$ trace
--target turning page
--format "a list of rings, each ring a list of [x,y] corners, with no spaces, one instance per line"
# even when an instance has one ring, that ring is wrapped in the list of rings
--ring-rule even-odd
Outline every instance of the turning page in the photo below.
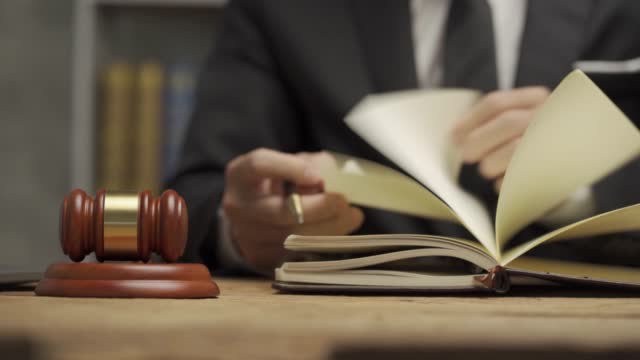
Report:
[[[477,91],[448,89],[444,90],[428,91],[420,90],[378,95],[369,95],[348,114],[345,121],[353,130],[388,158],[393,161],[441,198],[455,213],[460,221],[487,249],[492,255],[497,253],[493,226],[490,215],[480,200],[464,190],[457,183],[458,173],[462,163],[450,140],[450,132],[456,121],[481,95]]]
[[[375,207],[415,216],[458,222],[456,215],[444,202],[413,179],[397,171],[373,162],[336,153],[331,153],[337,164],[327,164],[321,168],[321,174],[325,182],[325,191],[345,194],[350,203],[364,206]]]
[[[557,87],[534,116],[514,154],[507,169],[499,198],[496,217],[496,236],[500,250],[514,234],[559,204],[580,187],[592,184],[640,154],[640,133],[635,126],[603,92],[582,71],[576,70],[567,76]]]
[[[530,250],[544,243],[598,235],[640,230],[640,204],[633,205],[603,213],[563,227],[539,237],[513,248],[503,254],[501,261],[501,265],[507,265]]]

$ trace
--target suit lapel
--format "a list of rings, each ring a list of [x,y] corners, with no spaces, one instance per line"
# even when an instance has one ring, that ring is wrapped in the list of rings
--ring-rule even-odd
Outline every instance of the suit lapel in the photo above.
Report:
[[[582,48],[590,10],[593,5],[591,1],[578,0],[550,1],[528,0],[527,11],[524,31],[522,37],[519,63],[516,78],[515,86],[544,85],[553,88],[566,74],[572,70],[572,64],[578,57]]]
[[[352,0],[352,5],[356,26],[359,33],[362,50],[369,72],[375,92],[383,92],[411,88],[415,88],[417,84],[411,29],[411,16],[408,1],[362,0]]]

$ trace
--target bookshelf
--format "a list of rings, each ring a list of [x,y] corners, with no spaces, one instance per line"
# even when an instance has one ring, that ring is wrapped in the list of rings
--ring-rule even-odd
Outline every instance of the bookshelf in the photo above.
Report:
[[[137,61],[152,59],[164,62],[187,60],[199,66],[214,44],[216,26],[227,0],[76,0],[74,6],[74,19],[72,39],[71,107],[70,180],[70,188],[80,187],[92,193],[96,190],[96,145],[99,98],[99,79],[102,68],[110,62],[118,60]]]

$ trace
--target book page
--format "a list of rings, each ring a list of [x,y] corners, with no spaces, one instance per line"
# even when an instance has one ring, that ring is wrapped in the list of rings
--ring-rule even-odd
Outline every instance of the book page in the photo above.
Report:
[[[567,76],[558,86],[534,116],[514,154],[507,169],[499,198],[496,217],[496,237],[498,241],[498,248],[502,249],[511,237],[525,226],[531,223],[559,204],[579,188],[593,183],[640,154],[640,133],[632,123],[583,72],[576,70]]]
[[[336,164],[328,164],[320,169],[320,173],[325,183],[325,191],[341,193],[353,204],[383,209],[415,216],[458,222],[456,215],[444,202],[413,179],[391,168],[373,162],[336,153],[330,153],[336,159]]]
[[[487,270],[495,266],[495,260],[474,252],[461,248],[457,249],[437,248],[423,248],[421,249],[414,249],[394,251],[385,253],[335,260],[301,261],[295,262],[285,262],[282,266],[285,270],[292,271],[299,271],[314,272],[343,270],[368,267],[381,264],[390,263],[395,261],[427,257],[441,257],[454,258],[466,261]]]
[[[566,226],[544,235],[514,248],[505,253],[502,258],[501,264],[506,265],[513,261],[535,247],[547,242],[557,241],[590,236],[640,230],[640,203],[630,206],[618,209],[594,216]]]
[[[313,235],[303,236],[294,234],[288,236],[284,243],[284,247],[289,250],[317,253],[322,253],[353,254],[406,248],[427,247],[435,247],[456,250],[465,249],[483,255],[488,259],[493,261],[497,265],[495,261],[478,242],[464,239],[430,235],[416,234],[386,234],[364,235],[327,236]]]
[[[640,284],[640,268],[636,268],[583,263],[527,257],[515,259],[509,266],[510,269],[517,269],[562,276],[577,278],[588,278],[594,280],[608,281],[611,282],[633,284]]]
[[[475,280],[475,275],[445,275],[438,273],[431,274],[427,273],[414,273],[410,272],[366,269],[313,272],[303,272],[291,271],[283,267],[275,269],[276,286],[279,282],[301,283],[297,285],[313,284],[326,285],[330,287],[345,285],[352,285],[357,287],[366,286],[374,288],[379,287],[400,289],[406,293],[407,288],[414,289],[441,290],[448,291],[481,289],[486,290],[484,286]]]
[[[480,200],[461,188],[456,181],[462,163],[450,140],[450,132],[457,119],[479,98],[480,93],[474,91],[449,89],[433,91],[420,90],[368,96],[355,107],[345,118],[347,125],[379,151],[411,175],[444,201],[457,215],[461,222],[492,255],[496,253],[494,230],[490,215]]]

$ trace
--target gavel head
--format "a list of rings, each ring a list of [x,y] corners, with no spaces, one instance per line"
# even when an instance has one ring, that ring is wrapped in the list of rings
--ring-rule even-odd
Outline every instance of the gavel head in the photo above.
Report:
[[[182,197],[172,190],[167,190],[158,198],[153,198],[150,191],[144,191],[138,194],[132,193],[109,193],[104,190],[98,191],[94,200],[82,190],[76,189],[66,195],[61,206],[60,227],[60,240],[63,251],[74,261],[80,261],[87,255],[94,251],[99,261],[110,260],[139,260],[148,262],[151,252],[159,253],[166,262],[174,262],[182,255],[186,243],[188,227],[188,218],[186,205]]]

